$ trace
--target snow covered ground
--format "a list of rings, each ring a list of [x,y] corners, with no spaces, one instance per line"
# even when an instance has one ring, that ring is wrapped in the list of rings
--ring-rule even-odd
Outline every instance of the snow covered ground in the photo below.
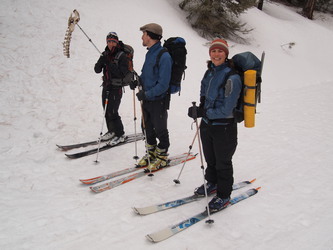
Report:
[[[61,51],[69,14],[76,8],[81,14],[80,25],[101,51],[105,45],[105,35],[110,31],[116,31],[121,39],[135,48],[135,68],[139,73],[147,50],[141,44],[140,26],[150,22],[157,22],[164,27],[164,37],[181,36],[186,39],[188,50],[188,66],[181,96],[172,96],[169,123],[171,142],[170,155],[187,151],[195,133],[191,119],[187,117],[187,109],[193,101],[198,101],[200,81],[205,70],[208,57],[207,41],[197,35],[186,21],[186,15],[177,7],[176,0],[113,1],[99,0],[48,1],[34,0],[24,1],[2,0],[0,13],[0,82],[0,115],[0,182],[2,190],[0,201],[0,250],[23,249],[236,249],[333,249],[333,215],[330,211],[333,204],[332,164],[333,160],[332,104],[333,82],[332,71],[333,16],[315,13],[316,21],[307,20],[293,10],[275,3],[265,2],[263,12],[253,8],[240,17],[254,30],[248,35],[248,45],[230,42],[230,55],[249,50],[260,56],[262,51],[267,52],[263,74],[262,101],[258,108],[255,128],[248,129],[239,124],[239,146],[234,158],[235,181],[258,179],[252,187],[263,187],[257,195],[212,217],[216,222],[210,226],[202,222],[167,240],[156,244],[147,241],[144,236],[200,212],[206,206],[204,200],[152,215],[141,217],[133,213],[131,207],[148,205],[189,195],[203,180],[199,157],[187,164],[180,178],[181,185],[175,185],[173,181],[178,176],[181,166],[175,167],[156,173],[153,178],[145,177],[100,194],[93,194],[88,187],[79,183],[79,178],[87,178],[109,173],[134,165],[135,143],[100,153],[98,165],[94,163],[95,155],[76,160],[68,160],[55,144],[67,144],[98,138],[103,118],[100,96],[100,76],[94,73],[93,68],[99,54],[77,26],[71,41],[71,58],[67,59]],[[120,110],[127,133],[134,133],[133,93],[127,87]],[[138,155],[144,154],[144,143],[138,142]],[[283,44],[296,43],[291,49]],[[199,152],[196,142],[193,151]],[[137,105],[136,116],[141,117]]]

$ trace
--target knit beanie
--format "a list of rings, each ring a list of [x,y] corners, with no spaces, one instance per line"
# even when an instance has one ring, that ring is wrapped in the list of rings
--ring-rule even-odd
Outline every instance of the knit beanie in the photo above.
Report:
[[[113,41],[117,43],[119,43],[119,41],[118,36],[116,32],[109,32],[106,38],[107,42],[109,40]]]
[[[212,41],[209,49],[209,53],[214,49],[220,49],[224,51],[226,55],[226,57],[228,57],[229,51],[229,49],[227,41],[226,41],[222,39],[216,39]]]

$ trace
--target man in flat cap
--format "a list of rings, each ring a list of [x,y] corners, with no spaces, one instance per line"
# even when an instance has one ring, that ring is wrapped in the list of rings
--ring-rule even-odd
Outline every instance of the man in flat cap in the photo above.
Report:
[[[168,115],[167,111],[169,104],[168,92],[170,79],[171,79],[172,61],[170,54],[166,52],[161,55],[159,60],[156,59],[163,48],[160,41],[161,40],[163,31],[161,26],[155,23],[150,23],[141,27],[140,29],[143,33],[142,38],[142,44],[148,49],[143,67],[142,68],[140,78],[140,89],[137,95],[138,100],[142,102],[143,121],[141,122],[146,133],[146,153],[138,163],[139,166],[147,166],[149,170],[154,171],[167,165],[168,149],[170,145],[169,138],[169,133],[167,127],[167,123]],[[133,89],[136,87],[132,85],[131,88]]]

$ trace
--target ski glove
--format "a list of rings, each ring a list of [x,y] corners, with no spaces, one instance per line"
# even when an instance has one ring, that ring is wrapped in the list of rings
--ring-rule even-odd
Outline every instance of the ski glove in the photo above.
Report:
[[[101,55],[96,64],[95,65],[94,69],[96,73],[100,73],[105,66],[107,62],[107,60],[106,56]]]
[[[98,63],[102,66],[106,65],[108,61],[107,56],[103,54],[104,55],[101,55],[98,61]]]
[[[136,95],[139,101],[145,100],[146,98],[145,92],[142,90],[140,90]]]
[[[192,107],[189,107],[188,112],[188,116],[194,119],[196,119],[200,117],[204,117],[205,115],[205,111],[203,107],[194,106],[190,106]]]
[[[136,80],[132,81],[131,81],[129,85],[131,90],[134,90],[138,85],[138,81]]]

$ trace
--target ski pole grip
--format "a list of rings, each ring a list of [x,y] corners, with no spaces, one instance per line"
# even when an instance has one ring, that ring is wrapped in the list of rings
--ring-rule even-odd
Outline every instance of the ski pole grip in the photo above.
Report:
[[[192,116],[194,120],[197,119],[197,114],[196,103],[194,100],[192,103],[193,110],[192,108]]]

